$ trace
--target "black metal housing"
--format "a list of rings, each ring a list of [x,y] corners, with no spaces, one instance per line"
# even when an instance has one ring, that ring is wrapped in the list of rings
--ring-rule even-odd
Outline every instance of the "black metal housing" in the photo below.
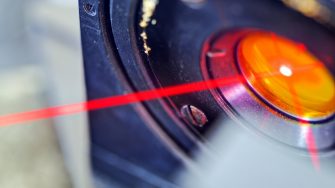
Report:
[[[160,0],[153,15],[153,19],[157,20],[156,24],[148,26],[146,30],[148,37],[148,44],[152,49],[148,55],[144,52],[142,39],[139,35],[144,31],[139,25],[142,13],[140,0],[79,0],[82,44],[84,60],[87,94],[88,100],[174,85],[203,80],[203,76],[200,64],[206,40],[218,33],[249,27],[269,30],[302,42],[326,64],[335,76],[335,55],[333,51],[335,47],[335,38],[332,30],[286,7],[279,1],[259,0],[255,1],[245,0],[208,0],[202,6],[196,7],[190,6],[179,0]],[[203,91],[195,93],[177,96],[112,108],[97,110],[89,113],[92,159],[92,165],[98,176],[120,182],[129,187],[172,187],[176,186],[173,181],[177,170],[181,169],[186,164],[192,163],[193,152],[200,148],[206,148],[206,136],[216,129],[212,124],[218,116],[225,118],[230,118],[209,91]],[[196,106],[204,111],[209,121],[205,127],[193,127],[183,120],[179,111],[182,106],[190,104]]]

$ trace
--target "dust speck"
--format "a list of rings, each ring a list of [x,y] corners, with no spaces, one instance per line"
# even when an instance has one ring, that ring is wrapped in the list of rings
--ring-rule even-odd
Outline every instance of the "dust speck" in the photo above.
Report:
[[[148,56],[151,49],[148,45],[147,42],[148,37],[146,31],[146,29],[150,22],[153,26],[154,25],[157,23],[157,20],[153,19],[152,21],[152,16],[159,1],[160,0],[143,0],[142,5],[142,15],[139,25],[143,30],[141,34],[140,35],[143,41],[143,45],[144,51]]]

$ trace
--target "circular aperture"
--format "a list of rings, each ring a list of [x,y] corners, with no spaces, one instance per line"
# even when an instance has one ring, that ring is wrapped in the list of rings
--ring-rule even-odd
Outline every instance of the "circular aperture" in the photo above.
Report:
[[[318,51],[314,54],[310,53],[316,51],[304,40],[298,40],[302,43],[295,42],[288,38],[295,38],[290,36],[284,37],[278,35],[273,32],[252,28],[247,28],[225,32],[221,32],[210,39],[204,45],[203,60],[201,65],[204,79],[228,79],[237,78],[238,81],[222,85],[216,89],[210,90],[212,95],[223,110],[233,119],[241,124],[255,128],[269,137],[298,148],[307,148],[305,140],[306,136],[306,127],[310,127],[313,131],[316,142],[316,147],[325,151],[334,145],[334,133],[335,129],[334,123],[335,99],[335,85],[334,76],[328,63]],[[307,45],[312,51],[307,50]]]

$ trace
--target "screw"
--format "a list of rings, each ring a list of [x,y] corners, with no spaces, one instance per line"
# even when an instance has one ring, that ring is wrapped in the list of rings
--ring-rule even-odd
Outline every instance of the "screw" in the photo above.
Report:
[[[91,16],[95,16],[96,14],[95,5],[94,5],[90,3],[85,3],[83,7],[85,12]]]
[[[191,105],[185,105],[183,106],[182,106],[180,111],[182,116],[185,120],[186,121],[190,124],[195,126],[200,127],[204,126],[208,121],[207,117],[206,116],[203,111],[202,111],[196,107]]]

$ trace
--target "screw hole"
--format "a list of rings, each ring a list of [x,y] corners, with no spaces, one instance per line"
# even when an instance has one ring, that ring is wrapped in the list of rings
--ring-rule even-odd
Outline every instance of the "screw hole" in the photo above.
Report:
[[[93,16],[97,15],[96,14],[95,6],[93,4],[89,3],[85,3],[83,7],[85,12],[90,15]]]

